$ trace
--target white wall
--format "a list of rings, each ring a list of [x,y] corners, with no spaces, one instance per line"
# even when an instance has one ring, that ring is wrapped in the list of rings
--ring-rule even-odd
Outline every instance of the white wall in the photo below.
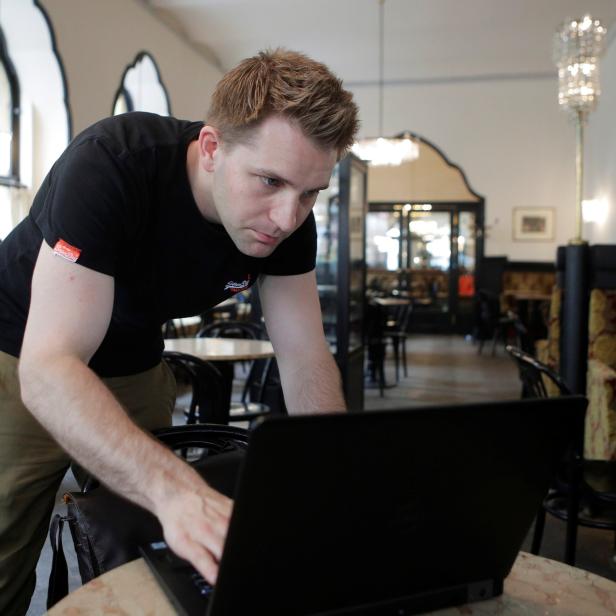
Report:
[[[602,93],[596,111],[590,115],[586,136],[585,163],[586,182],[584,194],[587,199],[605,199],[608,208],[606,220],[602,223],[585,223],[584,228],[584,237],[591,243],[612,244],[616,243],[616,33],[611,33],[611,41],[601,62],[601,87]]]
[[[575,132],[565,113],[557,107],[557,80],[555,71],[554,78],[471,81],[410,85],[390,85],[384,93],[384,133],[389,136],[407,129],[424,137],[440,148],[451,161],[463,168],[472,189],[486,198],[486,255],[506,255],[512,260],[554,261],[558,244],[565,244],[574,232],[575,176]],[[515,206],[555,207],[555,240],[547,242],[519,242],[512,239],[512,213]],[[354,92],[361,110],[362,132],[365,136],[374,136],[378,130],[377,88],[355,87]]]
[[[172,114],[178,117],[195,120],[204,118],[214,86],[222,74],[220,70],[184,42],[168,28],[162,24],[137,0],[41,0],[54,27],[58,49],[63,61],[68,84],[73,123],[73,133],[76,134],[97,120],[111,114],[115,94],[127,65],[131,64],[140,51],[148,51],[157,63],[162,79],[169,93]]]

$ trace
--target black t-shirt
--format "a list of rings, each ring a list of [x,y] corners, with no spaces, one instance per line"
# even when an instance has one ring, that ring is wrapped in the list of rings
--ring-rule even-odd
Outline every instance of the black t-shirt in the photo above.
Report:
[[[206,221],[199,212],[190,188],[186,167],[187,145],[198,136],[202,124],[136,112],[105,119],[93,125],[74,139],[49,172],[35,198],[29,214],[0,245],[0,350],[19,357],[29,304],[32,272],[43,238],[53,248],[60,239],[79,250],[78,264],[112,276],[116,287],[110,326],[103,341],[90,362],[91,368],[101,376],[121,376],[145,370],[159,363],[163,347],[161,326],[167,319],[197,314],[254,283],[259,274],[284,275],[305,273],[315,268],[316,234],[313,214],[268,257],[262,259],[246,256],[238,250],[222,226]]]

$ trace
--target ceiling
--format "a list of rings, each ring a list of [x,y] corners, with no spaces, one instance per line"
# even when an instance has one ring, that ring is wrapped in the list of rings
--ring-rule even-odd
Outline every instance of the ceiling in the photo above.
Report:
[[[384,78],[386,84],[532,76],[541,77],[555,72],[551,51],[553,32],[564,19],[589,13],[608,27],[608,42],[616,36],[616,0],[384,0]],[[351,88],[372,85],[379,79],[379,0],[141,0],[156,14],[184,36],[224,71],[260,49],[280,46],[301,51],[328,64]]]

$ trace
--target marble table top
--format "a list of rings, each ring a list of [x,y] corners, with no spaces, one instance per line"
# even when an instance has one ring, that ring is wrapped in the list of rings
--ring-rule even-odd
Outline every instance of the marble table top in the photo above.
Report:
[[[400,298],[390,297],[382,298],[378,297],[371,300],[373,303],[382,307],[386,307],[405,306],[410,304],[411,300],[407,298]]]
[[[222,338],[192,338],[165,339],[165,350],[181,352],[196,356],[207,361],[235,361],[267,358],[274,356],[273,346],[269,341],[246,339]]]
[[[616,612],[616,583],[588,572],[540,557],[521,552],[505,582],[503,595],[495,599],[429,613],[440,616],[492,616],[499,615],[522,616],[614,616]],[[104,614],[108,616],[174,616],[175,612],[142,559],[138,559],[105,574],[76,590],[55,606],[47,613],[51,616],[74,616]]]

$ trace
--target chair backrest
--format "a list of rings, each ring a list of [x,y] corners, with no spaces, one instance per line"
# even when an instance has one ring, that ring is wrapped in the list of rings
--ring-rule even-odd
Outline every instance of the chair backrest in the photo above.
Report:
[[[500,315],[500,308],[498,295],[484,289],[478,289],[476,296],[476,318],[477,336],[480,340],[492,337],[494,329]]]
[[[187,424],[198,423],[228,424],[229,419],[228,403],[225,404],[224,395],[223,378],[220,372],[212,363],[204,361],[197,357],[185,353],[166,351],[163,354],[163,359],[183,375],[190,384],[192,391],[191,401],[187,419]]]
[[[190,462],[193,463],[197,460],[202,460],[213,455],[240,449],[247,449],[249,437],[248,430],[232,426],[207,423],[187,426],[173,426],[153,431],[153,435]]]
[[[163,337],[171,339],[180,337],[179,334],[178,329],[172,319],[166,321],[162,328],[163,332]]]
[[[263,327],[256,323],[245,321],[218,321],[205,326],[197,333],[197,337],[215,337],[260,339],[264,339],[267,337]]]
[[[411,322],[412,313],[414,306],[411,300],[407,305],[401,307],[401,310],[398,316],[397,330],[401,332],[409,333]]]
[[[562,378],[547,366],[529,354],[518,348],[509,345],[505,347],[509,354],[514,360],[518,367],[519,375],[523,385],[522,398],[548,398],[548,393],[544,381],[544,377],[556,386],[560,395],[571,395],[571,391]]]

